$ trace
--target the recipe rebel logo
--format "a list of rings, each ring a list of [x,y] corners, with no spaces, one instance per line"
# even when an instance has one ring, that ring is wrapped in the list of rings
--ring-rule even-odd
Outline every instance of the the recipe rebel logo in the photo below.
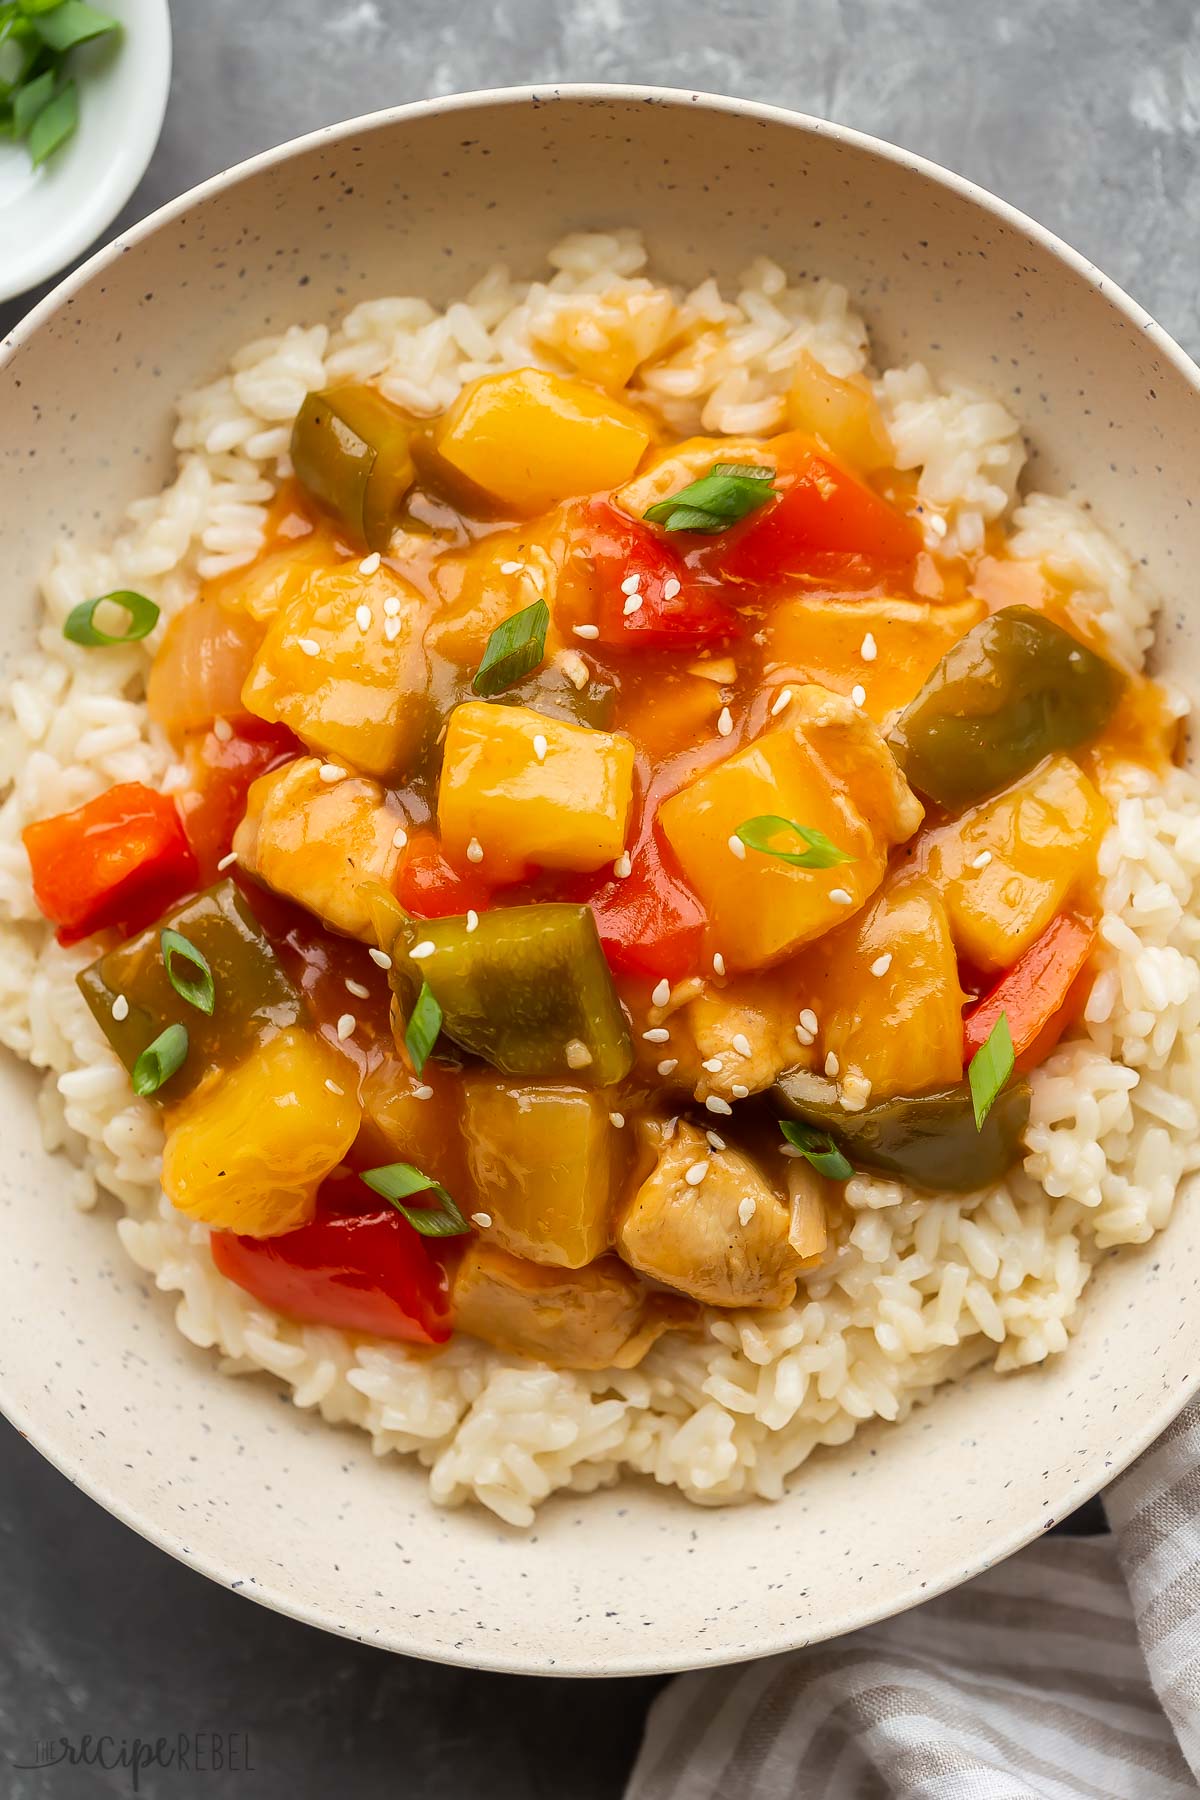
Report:
[[[131,1792],[140,1793],[143,1772],[154,1769],[190,1776],[248,1774],[255,1771],[249,1734],[243,1732],[197,1731],[158,1736],[152,1740],[89,1733],[73,1738],[64,1735],[36,1742],[32,1760],[11,1759],[13,1767],[24,1770],[45,1770],[59,1765],[129,1771]]]

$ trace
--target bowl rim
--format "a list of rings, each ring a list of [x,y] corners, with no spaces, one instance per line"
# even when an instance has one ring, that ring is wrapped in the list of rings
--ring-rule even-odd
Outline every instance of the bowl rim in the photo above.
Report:
[[[144,16],[121,20],[125,40],[130,39],[136,26],[144,90],[122,140],[130,152],[127,168],[120,182],[102,202],[94,195],[69,216],[73,226],[49,249],[39,252],[36,247],[23,258],[15,258],[12,273],[0,276],[0,301],[14,300],[53,276],[88,248],[127,204],[152,161],[164,121],[170,90],[173,61],[173,39],[169,0],[134,0],[133,11]],[[115,243],[127,243],[133,231],[167,209],[161,208],[120,235]],[[89,258],[74,274],[86,276],[104,250]],[[45,299],[55,300],[65,284],[60,283]],[[126,41],[123,54],[133,55]]]
[[[1044,1496],[1040,1517],[992,1537],[984,1548],[924,1583],[911,1578],[906,1596],[882,1615],[867,1599],[847,1604],[816,1631],[794,1636],[785,1632],[746,1651],[707,1654],[693,1646],[672,1655],[608,1657],[603,1664],[561,1660],[549,1668],[521,1654],[433,1652],[403,1629],[388,1629],[364,1638],[328,1608],[276,1590],[271,1582],[242,1586],[236,1568],[186,1545],[184,1535],[134,1509],[103,1482],[90,1476],[82,1456],[58,1442],[53,1426],[28,1415],[7,1396],[0,1366],[0,1411],[30,1444],[77,1487],[142,1537],[187,1566],[263,1606],[339,1636],[426,1661],[501,1673],[601,1678],[654,1675],[753,1661],[844,1635],[942,1595],[1011,1556],[1101,1491],[1145,1451],[1200,1388],[1200,1365],[1184,1388],[1163,1392],[1115,1456],[1102,1456],[1078,1474],[1065,1474],[1057,1490]],[[1153,344],[1199,395],[1200,367],[1146,310],[1088,259],[1032,218],[967,178],[929,159],[867,133],[788,108],[690,89],[623,83],[532,83],[456,93],[401,104],[333,123],[266,149],[198,183],[122,232],[69,274],[0,340],[0,374],[18,351],[71,298],[131,248],[187,214],[195,204],[319,146],[440,114],[569,101],[625,102],[729,113],[835,140],[915,173],[955,194],[1042,247],[1088,283]]]

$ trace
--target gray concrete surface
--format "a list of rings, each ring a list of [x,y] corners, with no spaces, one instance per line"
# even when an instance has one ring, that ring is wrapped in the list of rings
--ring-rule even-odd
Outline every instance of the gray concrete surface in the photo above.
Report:
[[[156,158],[124,218],[130,221],[224,165],[302,131],[355,113],[436,93],[526,81],[611,80],[706,88],[798,107],[896,140],[980,181],[1055,229],[1133,292],[1189,350],[1200,351],[1196,242],[1200,216],[1200,14],[1191,0],[688,0],[257,0],[173,0],[176,50],[171,102]],[[256,1609],[172,1563],[109,1519],[4,1428],[0,1441],[0,1800],[91,1800],[132,1791],[128,1771],[65,1766],[27,1769],[41,1740],[90,1732],[126,1737],[209,1731],[248,1734],[250,1769],[144,1772],[139,1790],[151,1800],[300,1800],[326,1795],[385,1800],[602,1800],[621,1793],[653,1682],[549,1684],[443,1670],[344,1644]],[[0,308],[0,333],[18,317],[33,297]]]

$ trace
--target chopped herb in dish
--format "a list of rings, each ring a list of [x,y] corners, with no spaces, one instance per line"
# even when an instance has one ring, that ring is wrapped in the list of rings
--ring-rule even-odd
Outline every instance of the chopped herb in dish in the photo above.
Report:
[[[0,136],[24,142],[35,168],[48,161],[77,129],[79,114],[78,86],[72,72],[76,64],[72,53],[83,45],[121,34],[120,22],[81,0],[0,0]]]

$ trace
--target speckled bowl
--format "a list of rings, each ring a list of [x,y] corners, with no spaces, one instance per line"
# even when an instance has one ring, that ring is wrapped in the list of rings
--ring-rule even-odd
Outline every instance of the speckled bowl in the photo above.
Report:
[[[876,141],[786,112],[683,93],[577,88],[450,98],[340,126],[259,157],[175,202],[93,260],[33,313],[8,344],[0,371],[0,522],[5,560],[5,651],[31,631],[35,574],[58,531],[94,532],[167,474],[172,396],[214,375],[241,341],[382,292],[457,293],[496,257],[533,272],[550,242],[572,227],[633,223],[647,232],[660,270],[681,281],[733,276],[757,251],[838,277],[860,297],[885,362],[920,357],[996,388],[1027,422],[1038,484],[1082,488],[1163,589],[1172,677],[1200,688],[1200,641],[1190,597],[1199,562],[1200,375],[1152,322],[1087,264],[1029,221],[960,180]],[[507,1670],[594,1674],[660,1671],[763,1655],[863,1625],[964,1580],[1047,1528],[1096,1491],[1157,1434],[1200,1381],[1195,1332],[1200,1207],[1185,1195],[1163,1240],[1099,1269],[1070,1353],[1036,1373],[962,1381],[898,1428],[873,1429],[807,1465],[785,1503],[706,1511],[642,1482],[549,1503],[530,1534],[511,1532],[480,1511],[438,1512],[428,1503],[421,1471],[373,1457],[367,1440],[285,1406],[268,1380],[231,1382],[174,1331],[171,1308],[125,1260],[105,1213],[73,1214],[65,1200],[66,1170],[39,1147],[29,1072],[3,1062],[0,1200],[6,1275],[0,1325],[0,1398],[9,1417],[73,1480],[144,1535],[225,1585],[328,1629],[419,1656]]]

